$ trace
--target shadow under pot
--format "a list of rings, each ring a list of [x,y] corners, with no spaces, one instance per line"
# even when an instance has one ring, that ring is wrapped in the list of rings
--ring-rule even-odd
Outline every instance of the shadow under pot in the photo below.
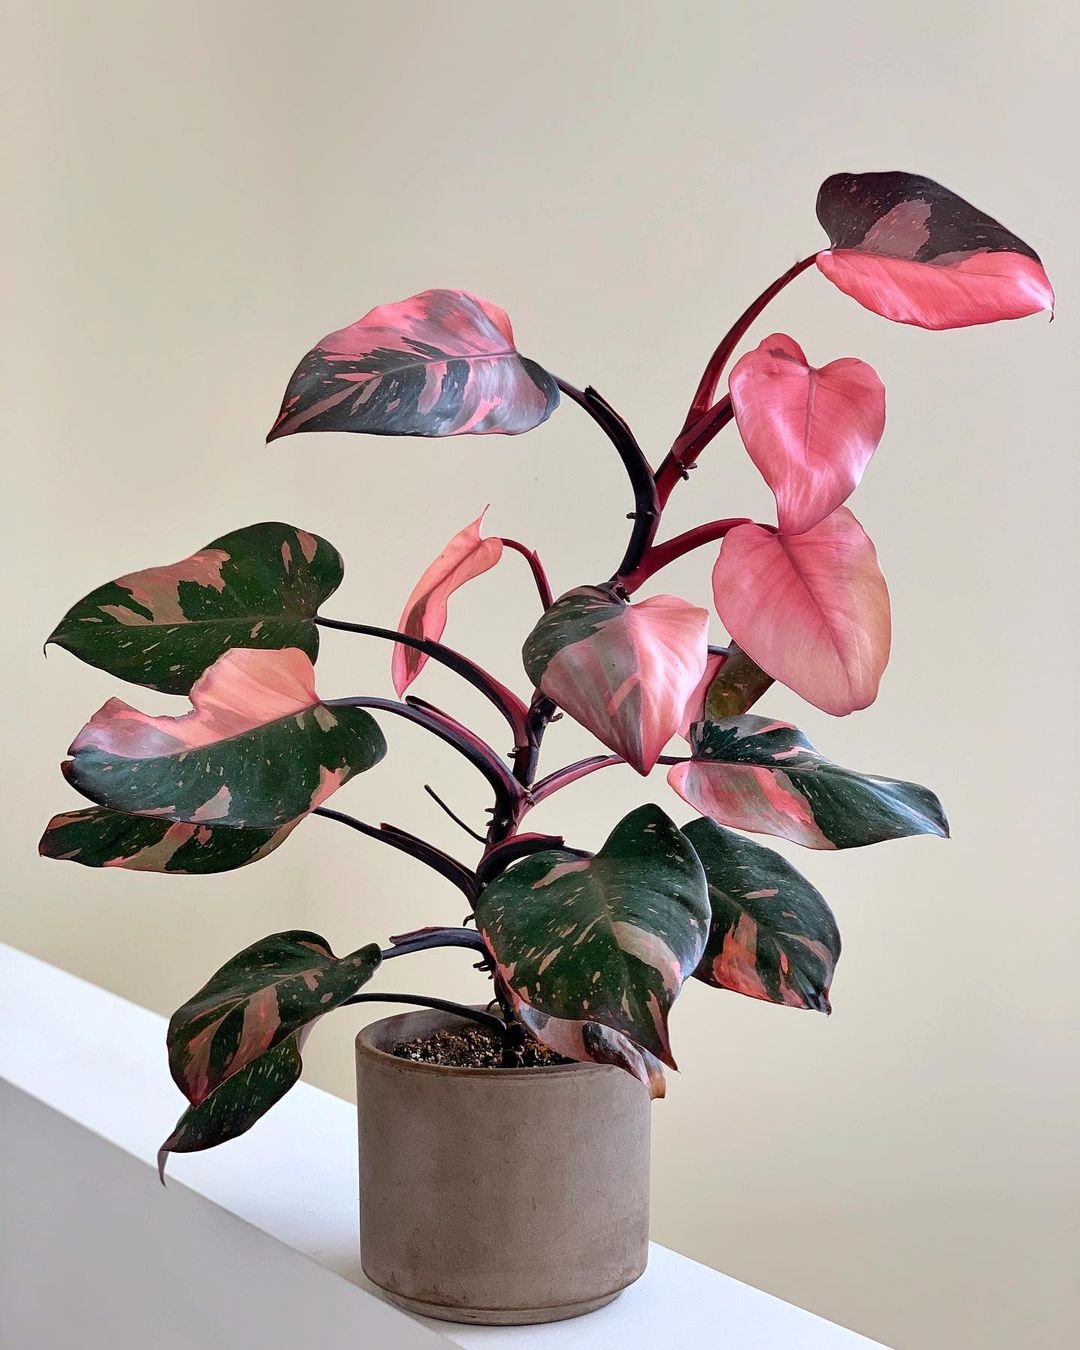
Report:
[[[542,1323],[577,1316],[605,1305],[642,1274],[648,1258],[650,1100],[646,1089],[626,1071],[607,1065],[577,1063],[521,1069],[451,1067],[396,1058],[391,1052],[397,1043],[464,1026],[463,1018],[425,1009],[385,1018],[362,1029],[356,1039],[359,1134],[361,1263],[366,1276],[402,1308],[446,1321],[492,1324]]]

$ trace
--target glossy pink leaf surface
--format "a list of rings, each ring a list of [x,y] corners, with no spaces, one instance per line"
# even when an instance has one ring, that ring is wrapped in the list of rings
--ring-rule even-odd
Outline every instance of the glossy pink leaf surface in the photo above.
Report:
[[[687,702],[678,731],[680,737],[689,738],[690,728],[694,723],[703,719],[705,715],[706,696],[713,681],[726,659],[723,653],[709,652],[707,659],[705,672]]]
[[[425,571],[409,596],[398,625],[398,630],[413,637],[439,641],[445,629],[449,596],[462,585],[496,565],[502,556],[503,546],[500,538],[482,538],[480,532],[484,512],[477,519],[455,535]],[[395,689],[400,697],[420,672],[429,658],[424,652],[395,643],[392,660],[392,676]]]
[[[1052,286],[1036,252],[1006,227],[931,179],[903,172],[832,175],[821,187],[816,210],[833,246],[816,257],[821,272],[863,306],[894,321],[932,329],[947,329],[1022,317],[1055,307]]]
[[[733,408],[743,444],[776,497],[779,528],[783,534],[799,534],[811,529],[845,501],[857,485],[883,434],[885,422],[885,388],[873,368],[854,358],[841,358],[819,369],[810,365],[798,343],[784,334],[773,334],[741,359],[732,371],[729,384]]]
[[[712,576],[716,609],[732,637],[768,674],[826,712],[841,716],[873,703],[890,653],[891,616],[888,592],[872,543],[848,508],[842,506],[811,530],[796,536],[777,535],[758,525],[740,525],[726,536]]]
[[[648,773],[683,721],[687,704],[706,671],[708,612],[672,595],[660,595],[630,606],[600,588],[580,587],[559,598],[540,620],[526,642],[523,653],[527,674],[544,693],[641,773]]]
[[[302,431],[347,431],[373,434],[439,437],[469,433],[519,434],[538,426],[558,407],[559,391],[552,376],[517,351],[509,319],[502,309],[467,292],[437,289],[373,309],[360,320],[323,338],[303,359],[291,378],[268,440]]]

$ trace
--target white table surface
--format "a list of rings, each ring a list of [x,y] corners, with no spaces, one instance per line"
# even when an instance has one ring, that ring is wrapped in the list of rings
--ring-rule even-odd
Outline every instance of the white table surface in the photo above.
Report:
[[[0,1341],[4,1350],[100,1350],[188,1350],[224,1346],[237,1350],[334,1344],[334,1350],[433,1350],[450,1345],[472,1350],[650,1350],[668,1346],[748,1350],[864,1350],[877,1344],[653,1243],[647,1274],[612,1304],[584,1318],[539,1327],[475,1328],[411,1317],[386,1303],[365,1279],[359,1267],[354,1107],[303,1082],[296,1087],[246,1136],[217,1150],[170,1158],[168,1187],[162,1191],[155,1174],[155,1151],[185,1105],[167,1072],[164,1018],[0,943],[0,1078],[8,1082],[0,1100]]]

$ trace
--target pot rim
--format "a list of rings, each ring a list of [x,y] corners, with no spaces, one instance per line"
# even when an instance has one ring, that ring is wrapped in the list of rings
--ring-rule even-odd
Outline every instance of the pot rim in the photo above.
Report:
[[[390,1022],[411,1019],[430,1018],[434,1013],[446,1019],[446,1025],[465,1023],[469,1020],[455,1014],[433,1009],[418,1008],[410,1012],[392,1014],[367,1024],[358,1031],[355,1038],[356,1053],[377,1062],[387,1062],[405,1071],[416,1071],[447,1077],[470,1077],[491,1079],[541,1082],[552,1076],[561,1076],[566,1074],[626,1072],[616,1065],[602,1063],[577,1061],[567,1064],[512,1068],[446,1065],[402,1059],[371,1044],[371,1033]]]

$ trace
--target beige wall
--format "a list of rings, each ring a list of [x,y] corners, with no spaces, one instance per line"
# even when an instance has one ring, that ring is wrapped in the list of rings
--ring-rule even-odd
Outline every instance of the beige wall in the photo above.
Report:
[[[626,488],[609,448],[572,407],[529,438],[422,442],[315,436],[262,445],[286,376],[307,344],[374,305],[435,284],[471,288],[511,311],[523,349],[576,383],[592,381],[631,417],[653,456],[670,438],[706,355],[735,310],[820,238],[812,210],[817,183],[835,169],[908,168],[934,175],[1003,218],[1043,251],[1061,295],[1061,317],[939,335],[887,325],[807,274],[755,332],[791,331],[817,362],[858,353],[889,383],[889,431],[855,506],[879,546],[895,599],[895,656],[875,708],[837,723],[781,692],[770,701],[843,763],[932,783],[949,807],[956,837],[797,860],[834,903],[846,941],[830,1021],[690,987],[673,1015],[682,1073],[655,1112],[655,1237],[726,1271],[901,1347],[1064,1346],[1076,1331],[1066,1283],[1077,1259],[1076,823],[1076,321],[1075,24],[1058,4],[892,5],[81,3],[6,5],[6,199],[6,559],[6,938],[139,1001],[168,1011],[241,945],[280,927],[313,926],[341,947],[463,914],[457,895],[410,861],[317,820],[265,865],[214,880],[144,877],[39,863],[33,845],[48,814],[74,801],[55,768],[73,731],[113,691],[157,711],[170,705],[39,646],[67,604],[106,577],[180,556],[230,527],[279,516],[334,539],[350,566],[330,613],[392,624],[418,571],[489,500],[491,528],[538,544],[561,587],[608,574],[625,535]],[[419,791],[427,780],[477,820],[485,794],[450,753],[395,724],[387,764],[341,794],[343,808],[410,826],[467,855],[470,845]],[[520,684],[516,653],[533,601],[517,559],[455,600],[449,637]],[[768,495],[729,433],[672,505],[673,531],[707,515],[767,512]],[[595,842],[646,790],[628,773],[578,785],[538,813],[538,823]],[[328,640],[319,671],[329,694],[389,690],[387,650],[360,639]],[[307,1054],[311,1081],[350,1094],[350,1016],[322,1025]],[[478,993],[477,976],[451,951],[393,969],[393,982],[459,997]],[[434,673],[424,692],[501,735],[478,700]],[[705,599],[709,557],[673,568],[663,585]],[[549,763],[584,750],[589,738],[564,724],[550,735]],[[655,798],[687,818],[658,778]]]

